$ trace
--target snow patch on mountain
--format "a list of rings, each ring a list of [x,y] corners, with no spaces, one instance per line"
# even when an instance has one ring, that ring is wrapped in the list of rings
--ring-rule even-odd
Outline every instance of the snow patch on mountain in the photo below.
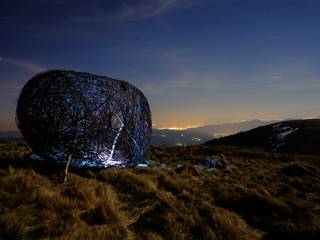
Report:
[[[270,138],[271,145],[273,150],[276,151],[280,148],[285,145],[290,135],[299,130],[298,128],[294,128],[287,126],[285,126],[281,123],[274,125],[272,130],[272,134]]]

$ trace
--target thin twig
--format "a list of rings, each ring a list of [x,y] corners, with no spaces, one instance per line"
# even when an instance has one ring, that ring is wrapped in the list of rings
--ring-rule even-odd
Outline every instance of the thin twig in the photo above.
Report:
[[[72,154],[69,154],[68,159],[65,170],[63,184],[65,184],[67,180],[68,172],[69,167],[72,160]]]

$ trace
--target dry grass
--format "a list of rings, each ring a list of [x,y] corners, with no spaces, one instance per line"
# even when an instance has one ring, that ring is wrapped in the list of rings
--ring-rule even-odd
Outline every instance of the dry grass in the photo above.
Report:
[[[291,155],[279,155],[257,149],[247,149],[223,146],[212,148],[203,146],[163,148],[151,148],[149,158],[159,163],[164,162],[173,167],[169,169],[150,168],[146,169],[115,169],[71,171],[67,183],[62,185],[62,173],[61,169],[51,165],[25,161],[23,157],[28,155],[28,147],[24,145],[18,146],[12,143],[10,146],[2,145],[0,159],[0,239],[152,239],[156,240],[169,239],[228,239],[232,240],[263,239],[320,239],[320,200],[319,157]],[[222,152],[231,164],[231,171],[218,170],[211,172],[201,171],[191,164],[194,160],[207,159]],[[175,163],[183,163],[183,168],[176,171],[174,167]]]
[[[249,227],[248,226],[244,220],[237,214],[228,210],[221,208],[216,211],[215,217],[217,222],[217,223],[221,230],[221,234],[223,235],[223,239],[230,240],[236,240],[257,239],[261,239],[262,235],[262,233],[253,229]]]

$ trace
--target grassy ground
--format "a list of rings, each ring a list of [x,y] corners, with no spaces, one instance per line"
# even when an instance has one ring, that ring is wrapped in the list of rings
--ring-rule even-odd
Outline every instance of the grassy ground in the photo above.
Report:
[[[320,239],[320,157],[296,155],[281,155],[257,149],[218,146],[212,147],[204,146],[161,148],[151,148],[148,157],[158,163],[163,162],[173,167],[168,169],[153,168],[145,169],[114,169],[71,171],[67,183],[62,186],[63,170],[49,164],[41,165],[27,161],[24,157],[31,151],[25,144],[9,143],[0,146],[0,239],[160,239],[225,239],[236,240],[259,239]],[[190,163],[219,154],[225,154],[232,170],[201,171]],[[174,164],[181,163],[184,168],[176,170]]]

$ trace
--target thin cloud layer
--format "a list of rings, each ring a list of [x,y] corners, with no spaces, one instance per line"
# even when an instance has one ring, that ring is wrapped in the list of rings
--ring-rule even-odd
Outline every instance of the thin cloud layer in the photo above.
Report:
[[[0,23],[7,23],[18,19],[36,24],[64,22],[74,23],[93,22],[135,21],[138,21],[154,17],[160,15],[173,9],[189,6],[200,1],[190,0],[141,0],[111,1],[92,0],[89,5],[87,1],[70,0],[38,1],[40,0],[22,2],[18,7],[9,0],[5,0],[0,8]]]
[[[16,59],[5,58],[1,58],[0,63],[3,63],[13,65],[24,69],[33,72],[38,72],[46,70],[47,69],[42,66],[37,64],[26,60]]]
[[[140,0],[136,1],[132,1],[131,3],[127,3],[123,5],[120,9],[110,16],[112,19],[119,20],[142,20],[148,18],[153,17],[171,9],[175,7],[176,7],[177,3],[182,2],[184,1],[179,0],[161,0],[143,1]]]

